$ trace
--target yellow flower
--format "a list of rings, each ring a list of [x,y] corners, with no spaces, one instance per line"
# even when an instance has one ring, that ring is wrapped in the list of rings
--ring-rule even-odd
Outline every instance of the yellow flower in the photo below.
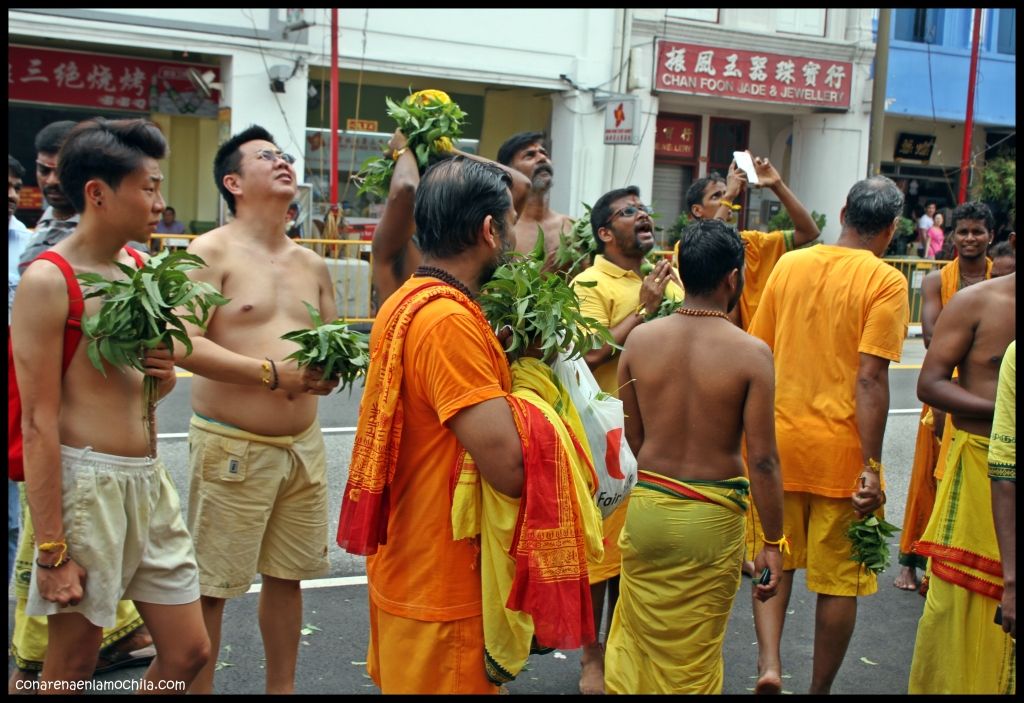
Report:
[[[447,136],[443,136],[433,142],[434,147],[437,152],[442,153],[450,152],[453,148],[452,140]]]
[[[431,89],[425,89],[412,94],[405,100],[406,104],[410,104],[418,100],[421,105],[425,105],[432,100],[436,100],[443,104],[447,104],[452,102],[450,97],[443,91]]]

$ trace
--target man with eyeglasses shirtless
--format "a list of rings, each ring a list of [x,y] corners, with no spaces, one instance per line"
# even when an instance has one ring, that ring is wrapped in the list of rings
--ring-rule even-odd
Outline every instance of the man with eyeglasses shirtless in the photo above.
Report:
[[[203,258],[207,266],[190,272],[191,277],[217,287],[231,302],[214,310],[205,332],[190,324],[187,329],[195,348],[188,357],[176,348],[178,364],[196,374],[192,384],[193,415],[189,435],[191,477],[187,526],[195,541],[203,613],[213,652],[219,652],[222,615],[226,599],[247,593],[257,571],[263,577],[258,616],[266,656],[266,692],[287,694],[293,691],[302,616],[301,581],[327,573],[327,493],[325,449],[317,418],[317,397],[333,390],[338,380],[321,381],[319,369],[300,370],[294,362],[283,359],[297,348],[280,335],[312,325],[304,301],[316,307],[324,320],[334,320],[337,315],[333,284],[323,258],[288,238],[281,224],[297,190],[293,156],[281,152],[266,129],[254,125],[222,144],[214,160],[214,180],[235,219],[193,241],[188,251]],[[210,693],[217,659],[214,655],[192,685],[193,693]]]
[[[579,299],[581,312],[608,327],[619,349],[634,328],[656,312],[665,298],[681,301],[683,297],[682,285],[668,261],[662,259],[646,277],[640,272],[644,257],[654,247],[653,224],[649,208],[643,204],[636,185],[610,191],[598,198],[591,212],[591,221],[598,252],[593,265],[574,278],[572,284]],[[603,522],[605,553],[601,563],[587,563],[598,640],[583,647],[579,691],[584,694],[604,694],[603,647],[599,640],[606,592],[609,623],[617,601],[621,558],[618,542],[619,534],[625,521],[627,501],[623,501]],[[602,391],[618,397],[618,349],[606,344],[584,357]]]

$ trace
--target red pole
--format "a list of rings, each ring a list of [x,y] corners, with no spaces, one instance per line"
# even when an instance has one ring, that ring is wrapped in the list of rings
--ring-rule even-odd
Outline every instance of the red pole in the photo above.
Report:
[[[961,163],[958,200],[958,204],[965,202],[967,194],[967,183],[973,126],[974,99],[979,55],[981,18],[982,8],[974,8],[972,50],[971,58],[966,111],[965,130]]]
[[[339,99],[338,90],[339,85],[338,64],[338,8],[331,8],[331,80],[330,103],[330,121],[331,125],[330,144],[330,207],[332,212],[336,212],[338,208],[338,122]]]

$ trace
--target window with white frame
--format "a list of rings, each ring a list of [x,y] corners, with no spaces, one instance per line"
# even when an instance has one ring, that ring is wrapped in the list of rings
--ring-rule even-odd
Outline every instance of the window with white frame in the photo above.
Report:
[[[775,9],[775,31],[780,32],[800,34],[815,36],[825,36],[826,10],[813,8],[797,8],[795,9]]]
[[[667,9],[666,12],[667,17],[681,19],[685,19],[715,23],[718,23],[719,9]]]

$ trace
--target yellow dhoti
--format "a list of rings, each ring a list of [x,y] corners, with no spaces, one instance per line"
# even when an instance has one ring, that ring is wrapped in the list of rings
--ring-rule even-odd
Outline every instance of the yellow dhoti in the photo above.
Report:
[[[619,598],[605,651],[605,686],[608,693],[721,693],[723,680],[722,646],[731,609],[740,584],[744,539],[744,517],[750,481],[742,477],[720,482],[681,482],[650,472],[640,470],[631,498],[619,545],[623,554]]]
[[[921,540],[915,544],[915,552],[928,556],[931,579],[924,610],[918,627],[909,685],[909,693],[1010,694],[1015,692],[1015,646],[1013,640],[993,620],[1002,596],[1002,571],[992,516],[988,466],[988,438],[957,430],[953,434],[944,478],[939,487],[934,510]]]

